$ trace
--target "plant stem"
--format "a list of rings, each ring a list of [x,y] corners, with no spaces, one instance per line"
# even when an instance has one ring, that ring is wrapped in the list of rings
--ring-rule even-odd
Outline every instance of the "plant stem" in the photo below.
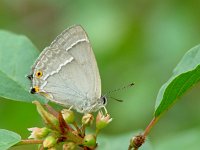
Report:
[[[77,144],[82,144],[83,140],[84,139],[79,136],[71,132],[69,132],[66,134],[66,138],[70,139],[70,141],[72,141]]]
[[[48,109],[49,112],[57,118],[58,118],[59,114],[56,110],[49,105],[47,104],[46,104],[43,106],[47,109]]]
[[[76,122],[74,122],[73,125],[76,129],[79,134],[82,135],[82,133]]]
[[[34,144],[42,144],[43,142],[43,140],[21,140],[20,142],[14,145],[15,146],[23,145]]]
[[[158,121],[159,117],[154,117],[147,127],[146,128],[143,134],[144,137],[146,137],[152,128],[156,123]]]
[[[67,129],[67,132],[72,131],[72,128],[67,124],[63,118],[62,114],[60,113],[62,112],[57,113],[59,114],[58,117],[60,130],[62,134],[65,134],[66,130],[64,129]]]
[[[158,121],[159,117],[154,117],[146,128],[144,132],[143,133],[143,134],[138,135],[132,138],[130,144],[128,148],[128,150],[133,150],[131,149],[137,150],[144,144],[146,137],[149,133],[152,128],[156,123]]]
[[[82,125],[81,130],[83,138],[85,135],[85,127],[86,129],[85,125]]]

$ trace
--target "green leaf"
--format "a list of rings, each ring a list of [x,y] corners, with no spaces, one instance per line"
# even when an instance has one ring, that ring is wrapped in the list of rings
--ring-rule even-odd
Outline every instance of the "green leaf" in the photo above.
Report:
[[[33,100],[41,100],[39,101],[44,102],[45,101],[35,95],[33,95],[29,93],[30,85],[30,81],[27,80],[25,76],[30,73],[32,65],[39,54],[39,52],[30,41],[24,36],[20,35],[16,35],[12,33],[0,30],[0,97],[2,97],[8,99],[20,101],[30,102]]]
[[[119,150],[117,149],[121,150],[128,149],[129,143],[130,145],[130,139],[135,135],[137,134],[128,133],[126,134],[119,135],[113,136],[98,136],[97,142],[98,144],[97,150]],[[143,145],[141,146],[140,150],[152,150],[152,147],[148,139],[147,139]]]
[[[199,82],[200,78],[200,45],[197,45],[197,46],[189,50],[185,55],[180,62],[176,67],[173,72],[173,74],[171,78],[161,87],[157,96],[156,102],[155,113],[155,117],[157,117],[159,116],[171,106],[177,99],[178,98],[183,95],[186,91],[198,82]]]
[[[6,150],[17,143],[20,142],[21,138],[20,135],[17,134],[11,131],[6,130],[4,129],[0,129],[0,150]]]

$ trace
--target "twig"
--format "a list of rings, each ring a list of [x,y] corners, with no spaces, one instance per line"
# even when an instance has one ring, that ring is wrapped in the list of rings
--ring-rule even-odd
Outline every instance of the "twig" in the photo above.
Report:
[[[85,125],[82,125],[81,130],[83,138],[85,135],[85,127],[86,129]]]
[[[72,128],[67,124],[63,118],[62,114],[60,113],[62,112],[57,113],[59,114],[58,117],[60,128],[62,134],[65,134],[66,132],[65,128],[66,129],[68,130],[66,131],[72,131]]]
[[[74,122],[73,125],[76,129],[81,136],[82,134],[82,133],[76,122]]]
[[[34,144],[42,144],[43,142],[43,140],[21,140],[20,142],[14,145],[15,146],[23,145]]]
[[[51,114],[57,118],[58,118],[59,114],[56,110],[49,105],[47,104],[44,105],[45,107]]]
[[[144,137],[146,137],[149,133],[152,128],[156,123],[158,121],[159,117],[154,117],[147,127],[146,128],[143,134]]]
[[[159,117],[154,117],[146,128],[144,132],[143,133],[143,134],[138,135],[132,138],[130,144],[128,148],[128,150],[133,150],[131,149],[137,150],[144,144],[146,137],[149,133],[152,128],[156,123],[158,121]]]

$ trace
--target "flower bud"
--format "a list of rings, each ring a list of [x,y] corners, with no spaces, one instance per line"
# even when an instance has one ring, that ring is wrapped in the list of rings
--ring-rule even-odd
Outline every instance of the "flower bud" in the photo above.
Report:
[[[132,137],[130,141],[130,147],[135,148],[139,149],[138,148],[145,142],[145,136],[141,135],[137,135],[137,136]]]
[[[49,134],[50,131],[51,130],[45,127],[41,128],[35,127],[31,128],[28,128],[28,131],[31,131],[31,135],[27,138],[32,139],[32,138],[35,139],[41,139],[45,137]]]
[[[64,143],[63,146],[63,150],[75,150],[76,146],[75,143],[71,142],[66,142],[68,143]]]
[[[45,148],[49,148],[54,147],[57,142],[56,138],[52,136],[48,136],[48,138],[47,136],[43,142],[43,147]]]
[[[96,137],[92,134],[88,134],[87,136],[86,134],[83,140],[83,145],[86,146],[91,147],[95,147],[96,145]]]
[[[102,111],[99,111],[96,118],[96,129],[99,130],[106,127],[112,120],[112,117],[111,119],[109,114],[103,115]]]
[[[64,109],[61,111],[63,118],[66,122],[67,123],[71,124],[74,123],[75,119],[75,116],[73,111],[66,109]]]
[[[91,125],[93,123],[94,119],[93,115],[89,113],[87,114],[85,114],[82,118],[82,124],[86,126],[89,125]]]

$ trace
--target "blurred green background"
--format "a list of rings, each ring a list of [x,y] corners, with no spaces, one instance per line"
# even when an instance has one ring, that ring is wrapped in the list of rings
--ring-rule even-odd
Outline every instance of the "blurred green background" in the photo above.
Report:
[[[162,84],[170,77],[173,69],[187,50],[200,43],[200,1],[193,0],[189,1],[185,0],[172,0],[164,1],[154,0],[150,1],[146,0],[112,0],[108,1],[104,0],[99,1],[85,0],[79,0],[75,1],[71,0],[14,0],[0,0],[0,29],[7,30],[19,34],[26,35],[33,43],[40,50],[49,45],[54,38],[63,30],[68,27],[75,24],[80,24],[84,27],[88,34],[97,60],[101,76],[103,93],[121,87],[135,81],[135,87],[112,94],[112,96],[124,100],[123,104],[110,99],[107,106],[108,111],[114,119],[112,123],[104,130],[104,134],[113,135],[117,136],[123,133],[129,133],[145,128],[152,118],[154,110],[154,106],[157,93]],[[184,140],[188,142],[188,137],[180,142],[180,135],[189,135],[194,138],[200,138],[195,136],[195,131],[200,129],[200,109],[199,92],[200,84],[189,90],[173,108],[163,115],[160,120],[150,133],[149,139],[155,149],[160,149],[169,148],[169,141],[167,140],[174,140],[170,145],[177,145],[181,145]],[[41,120],[33,104],[12,101],[0,99],[0,128],[11,130],[17,132],[24,138],[28,138],[29,132],[25,129],[35,126],[42,126]],[[195,142],[196,146],[200,146],[199,142]],[[196,149],[196,147],[190,148],[191,149]]]

